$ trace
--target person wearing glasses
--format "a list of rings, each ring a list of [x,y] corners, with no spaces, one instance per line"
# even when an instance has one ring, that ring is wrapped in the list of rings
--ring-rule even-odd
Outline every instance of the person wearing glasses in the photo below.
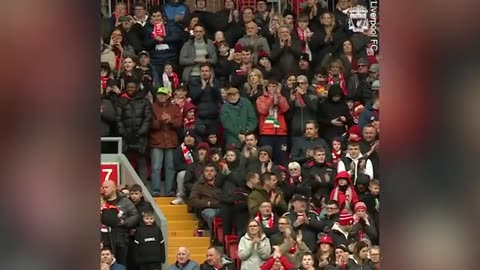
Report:
[[[240,270],[244,270],[257,269],[270,257],[271,252],[271,248],[270,241],[264,233],[262,229],[261,223],[255,219],[251,219],[248,224],[247,231],[244,236],[240,238],[238,250],[238,255],[241,260],[241,266]]]
[[[335,200],[329,200],[324,207],[320,215],[320,221],[322,224],[323,228],[323,232],[326,233],[330,232],[334,224],[338,221],[339,217],[339,205],[337,201]]]

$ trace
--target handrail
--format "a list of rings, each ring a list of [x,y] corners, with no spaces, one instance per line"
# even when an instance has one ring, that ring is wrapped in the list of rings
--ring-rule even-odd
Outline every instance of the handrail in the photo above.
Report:
[[[121,137],[101,137],[101,142],[117,142],[117,154],[119,154],[123,153],[123,138]]]

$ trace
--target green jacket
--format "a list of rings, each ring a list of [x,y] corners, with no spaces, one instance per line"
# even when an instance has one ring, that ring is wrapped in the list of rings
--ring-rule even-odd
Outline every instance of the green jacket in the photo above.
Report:
[[[248,197],[248,205],[249,213],[252,218],[256,216],[259,211],[259,208],[262,202],[270,201],[270,196],[268,192],[264,189],[261,187],[255,187]],[[273,206],[273,212],[278,215],[282,215],[288,210],[288,206],[286,202],[282,199],[280,203],[276,205]],[[283,194],[278,194],[277,197],[279,196],[283,196]]]
[[[240,148],[241,143],[238,138],[238,134],[244,134],[251,131],[255,131],[257,127],[257,116],[253,106],[249,100],[240,96],[239,102],[235,105],[228,102],[223,105],[221,109],[220,116],[222,125],[225,131],[225,141],[227,145],[234,145]]]

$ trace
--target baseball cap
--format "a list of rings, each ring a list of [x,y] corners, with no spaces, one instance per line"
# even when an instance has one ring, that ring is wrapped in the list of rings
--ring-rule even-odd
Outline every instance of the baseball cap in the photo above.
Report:
[[[168,95],[170,91],[169,90],[168,88],[164,87],[159,87],[156,93],[157,95],[160,94]]]
[[[141,57],[139,56],[146,55],[148,57],[150,57],[149,53],[147,51],[143,50],[144,51],[139,52],[138,56]]]
[[[237,88],[232,87],[230,88],[225,91],[226,95],[232,94],[236,94],[240,92],[239,91]]]
[[[369,72],[376,73],[378,73],[380,68],[379,64],[372,64],[369,69]]]
[[[318,244],[326,243],[327,244],[333,245],[333,241],[331,236],[327,235],[322,235],[324,236],[321,236],[318,242]]]
[[[361,65],[369,66],[369,62],[364,58],[359,58],[357,61],[357,65],[363,64]]]
[[[301,194],[294,194],[291,200],[291,202],[297,201],[299,200],[308,201],[308,198],[305,196]]]

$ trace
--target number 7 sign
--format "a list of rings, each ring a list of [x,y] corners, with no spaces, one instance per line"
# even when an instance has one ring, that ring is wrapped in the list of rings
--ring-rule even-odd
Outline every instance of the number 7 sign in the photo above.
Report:
[[[103,182],[107,180],[111,180],[114,181],[117,186],[120,184],[119,173],[119,163],[101,163],[100,186],[101,185],[102,187]]]

